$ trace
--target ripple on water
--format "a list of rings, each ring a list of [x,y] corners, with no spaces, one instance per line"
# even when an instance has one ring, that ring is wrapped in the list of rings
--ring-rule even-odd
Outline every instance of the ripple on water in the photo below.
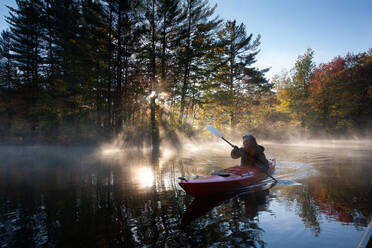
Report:
[[[284,179],[286,180],[281,180],[283,184],[284,186],[285,184],[290,182],[290,181],[303,179],[317,174],[317,170],[311,165],[310,164],[294,162],[282,161],[278,161],[277,164],[274,176],[278,179]]]

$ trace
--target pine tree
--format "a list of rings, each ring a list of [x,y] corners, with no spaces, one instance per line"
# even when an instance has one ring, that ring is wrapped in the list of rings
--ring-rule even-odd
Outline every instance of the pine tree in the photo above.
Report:
[[[114,45],[113,44],[114,52],[113,68],[115,73],[113,102],[113,118],[116,132],[120,132],[123,126],[123,122],[127,121],[130,115],[129,110],[130,101],[129,98],[132,71],[135,66],[133,61],[137,56],[136,52],[138,40],[140,35],[135,32],[141,28],[136,26],[138,16],[136,12],[139,3],[136,1],[112,1],[113,25],[112,29]]]
[[[14,106],[12,106],[12,97],[16,89],[17,75],[12,59],[10,52],[12,48],[11,45],[11,34],[8,30],[1,32],[0,43],[0,107],[0,115],[6,116],[7,122],[6,126],[0,129],[8,133],[11,129],[12,119],[13,121]],[[5,133],[1,134],[0,135],[5,135]]]
[[[19,76],[22,86],[24,94],[22,94],[23,98],[28,109],[27,114],[27,121],[29,122],[32,136],[36,135],[40,110],[37,104],[38,98],[39,100],[42,78],[41,72],[42,70],[42,60],[43,48],[42,39],[44,30],[43,29],[44,16],[42,11],[43,9],[43,3],[39,0],[16,0],[17,8],[10,8],[9,16],[6,19],[10,26],[11,37],[12,57],[13,61],[19,72]]]
[[[107,42],[106,44],[107,50],[105,54],[106,60],[106,73],[107,81],[105,101],[106,103],[106,111],[105,111],[107,116],[105,122],[105,126],[106,130],[111,130],[112,126],[112,95],[111,91],[113,74],[112,72],[113,60],[112,61],[113,53],[113,0],[106,0],[107,7],[103,10],[105,10],[105,14],[104,14],[107,25],[108,25]]]
[[[190,75],[194,74],[197,68],[196,64],[198,63],[200,52],[196,52],[198,42],[197,40],[201,33],[207,36],[212,35],[213,31],[217,28],[220,22],[219,18],[209,19],[214,13],[216,6],[210,8],[207,0],[186,0],[183,4],[183,14],[185,18],[179,33],[181,42],[180,45],[181,48],[178,55],[180,67],[182,74],[182,84],[180,87],[180,121],[183,121],[186,103],[186,98],[189,92],[190,86]]]
[[[175,61],[175,51],[180,41],[179,37],[177,32],[180,27],[180,24],[184,17],[182,14],[180,7],[180,0],[159,0],[159,6],[157,15],[160,22],[159,26],[160,36],[160,61],[161,59],[160,68],[161,66],[160,72],[161,86],[162,90],[167,91],[170,85],[172,80],[170,77],[172,65]]]
[[[158,122],[156,119],[156,112],[157,108],[156,103],[156,91],[158,91],[158,80],[156,76],[156,68],[157,48],[156,50],[158,31],[158,20],[156,17],[156,0],[151,0],[149,7],[146,12],[145,15],[149,25],[148,24],[149,45],[148,49],[149,53],[149,70],[150,78],[149,76],[151,93],[150,102],[150,122],[152,142],[152,146],[154,154],[158,154],[159,148],[159,129]]]
[[[244,103],[246,102],[245,98],[256,93],[263,90],[267,90],[272,87],[264,77],[264,73],[268,70],[259,70],[252,66],[256,61],[256,56],[259,52],[258,48],[260,44],[260,34],[253,40],[253,34],[247,35],[244,24],[237,25],[235,21],[227,21],[225,24],[223,29],[218,32],[218,47],[217,47],[219,58],[216,62],[219,64],[216,75],[216,79],[220,84],[218,91],[218,95],[222,105],[226,107],[226,109],[230,116],[230,123],[233,127],[237,121],[237,116]]]
[[[2,31],[0,39],[0,62],[1,66],[0,77],[0,88],[6,90],[10,90],[16,87],[15,83],[16,81],[16,72],[12,58],[11,52],[12,48],[11,39],[11,33],[7,30],[3,31]]]
[[[82,98],[83,99],[80,105],[88,107],[93,112],[94,110],[96,116],[95,120],[91,120],[91,122],[95,122],[99,128],[103,125],[101,117],[103,116],[104,90],[106,81],[105,75],[106,71],[104,66],[105,62],[105,53],[107,49],[106,37],[107,27],[106,23],[104,21],[104,17],[103,8],[99,2],[93,2],[89,0],[85,0],[81,2],[81,27],[79,31],[80,35],[78,40],[78,44],[80,54],[79,59],[81,61],[79,67],[82,69],[80,73],[84,83],[83,85]],[[85,108],[80,108],[84,110]]]

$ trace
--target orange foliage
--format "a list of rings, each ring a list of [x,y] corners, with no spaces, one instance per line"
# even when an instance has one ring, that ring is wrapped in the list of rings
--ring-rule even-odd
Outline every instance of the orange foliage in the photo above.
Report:
[[[337,57],[331,62],[319,65],[314,71],[309,88],[309,95],[307,102],[313,112],[312,119],[308,120],[313,124],[311,126],[334,130],[347,128],[353,126],[357,126],[362,119],[361,115],[364,117],[370,115],[365,110],[371,107],[372,85],[372,78],[370,72],[368,73],[372,68],[372,57],[365,54],[359,54],[357,55],[349,55],[345,57]]]

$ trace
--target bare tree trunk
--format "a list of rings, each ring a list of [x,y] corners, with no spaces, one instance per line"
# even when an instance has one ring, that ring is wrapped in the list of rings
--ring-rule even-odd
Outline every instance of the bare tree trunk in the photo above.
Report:
[[[188,21],[186,50],[186,58],[184,70],[183,84],[182,88],[181,97],[181,107],[179,120],[182,124],[185,106],[186,94],[188,86],[189,72],[190,60],[191,32],[191,4],[189,1],[188,12]]]
[[[112,3],[110,0],[109,5],[109,22],[108,51],[108,75],[107,96],[107,113],[108,115],[105,126],[110,128],[111,131],[112,125],[112,101],[111,94],[112,74],[112,61],[111,57],[112,53]]]
[[[156,81],[156,64],[155,58],[156,60],[155,33],[155,0],[153,0],[152,3],[151,29],[151,37],[152,35],[151,42],[151,69],[152,71],[150,81],[151,79],[151,87],[152,91],[155,91],[157,85],[155,85]],[[152,144],[153,153],[158,153],[159,149],[159,128],[156,119],[156,105],[155,100],[156,96],[155,96],[151,98],[150,107],[150,118],[151,125],[150,123],[151,128]]]
[[[122,124],[121,107],[121,100],[122,88],[121,90],[122,82],[122,46],[121,42],[122,36],[122,27],[121,23],[122,15],[121,4],[119,4],[118,18],[117,25],[118,39],[117,37],[118,42],[117,53],[117,57],[116,84],[116,92],[115,111],[115,115],[116,123],[115,128],[117,133],[120,132]]]

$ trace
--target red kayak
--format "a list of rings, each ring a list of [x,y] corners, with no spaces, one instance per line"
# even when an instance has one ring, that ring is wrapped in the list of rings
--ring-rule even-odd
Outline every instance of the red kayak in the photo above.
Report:
[[[212,195],[217,193],[230,191],[251,185],[255,184],[260,181],[266,178],[267,176],[264,172],[260,171],[260,169],[256,167],[244,166],[234,166],[236,167],[231,167],[219,172],[213,173],[209,176],[191,180],[184,180],[178,183],[185,191],[188,194],[195,197],[199,197],[208,195]],[[276,163],[275,159],[269,161],[269,168],[267,171],[268,174],[272,174],[275,168]]]

